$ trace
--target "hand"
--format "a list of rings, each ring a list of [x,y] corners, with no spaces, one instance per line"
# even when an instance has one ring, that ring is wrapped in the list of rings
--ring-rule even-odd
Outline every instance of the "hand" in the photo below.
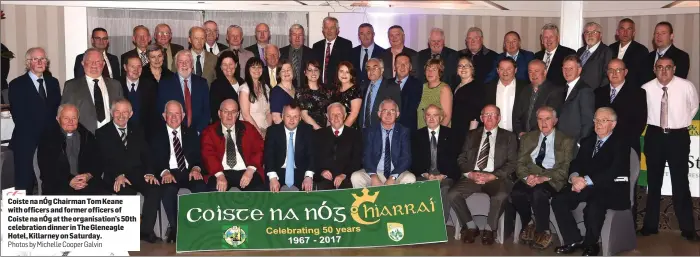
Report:
[[[317,130],[321,128],[319,125],[316,124],[312,126],[314,130]]]
[[[253,178],[254,173],[253,169],[249,168],[248,168],[241,177],[239,185],[242,188],[244,188],[248,186],[252,180]]]
[[[216,187],[217,191],[222,192],[226,191],[228,188],[227,180],[225,176],[223,175],[222,175],[216,178]]]
[[[478,183],[479,180],[481,180],[482,174],[478,172],[470,171],[472,172],[468,172],[467,178],[468,178]]]
[[[474,120],[470,121],[469,131],[470,130],[472,130],[477,128],[479,123],[475,118]]]
[[[484,179],[486,184],[487,183],[497,179],[497,177],[493,174],[489,173],[485,173],[487,174],[484,174],[485,179]]]
[[[278,178],[272,178],[274,179],[270,179],[270,191],[274,193],[279,192],[280,186],[280,182],[279,184]]]
[[[189,181],[196,180],[203,180],[203,178],[201,174],[201,170],[199,169],[195,169],[193,168],[189,174]]]
[[[536,185],[537,185],[537,176],[536,176],[532,174],[527,176],[526,182],[528,186],[533,187]]]
[[[548,177],[542,176],[537,176],[536,182],[538,183],[536,184],[541,184],[550,180],[552,180]]]
[[[92,174],[88,173],[83,173],[78,175],[74,177],[77,178],[81,181],[86,183],[92,178]]]
[[[326,180],[331,180],[331,181],[333,180],[333,176],[331,172],[328,170],[324,170],[321,174],[323,178],[328,179]]]
[[[147,183],[152,184],[160,185],[160,182],[156,179],[154,175],[148,174],[150,175],[145,175],[145,177],[144,178]]]
[[[381,186],[382,184],[378,176],[379,175],[374,174],[369,176],[371,177],[371,186]]]
[[[69,183],[70,187],[71,187],[76,190],[80,190],[84,188],[87,185],[83,178],[79,175],[77,176],[76,176],[72,179],[71,179]]]
[[[115,188],[113,188],[115,192],[119,192],[121,188],[126,186],[125,183],[129,185],[131,185],[130,181],[123,175],[121,175],[115,180],[114,187]]]
[[[171,171],[165,171],[162,176],[162,181],[161,179],[162,184],[177,183],[176,179],[174,177],[170,172]]]
[[[341,174],[337,176],[336,176],[334,180],[334,185],[336,189],[339,188],[339,187],[346,177],[346,175],[345,174]]]
[[[313,187],[313,181],[311,177],[305,177],[302,183],[302,190],[308,192],[312,191]]]
[[[421,176],[426,179],[431,180],[431,175],[428,173],[422,173]]]
[[[522,137],[525,133],[526,132],[520,132],[518,137]]]
[[[385,185],[391,185],[396,184],[396,180],[393,176],[389,176],[386,180]]]
[[[586,182],[584,178],[579,176],[575,176],[577,177],[572,177],[572,191],[579,192],[586,186]]]
[[[442,174],[438,175],[435,175],[434,177],[436,180],[441,181],[447,177],[446,175]]]

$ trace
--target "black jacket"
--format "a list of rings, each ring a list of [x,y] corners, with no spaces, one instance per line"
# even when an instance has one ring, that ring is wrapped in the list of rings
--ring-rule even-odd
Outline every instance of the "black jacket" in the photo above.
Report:
[[[42,190],[44,194],[51,195],[61,193],[63,188],[65,188],[75,176],[70,173],[70,165],[66,151],[66,139],[62,129],[56,121],[53,124],[49,124],[43,134],[37,150],[37,160],[39,168],[41,171],[40,177],[42,181]],[[95,136],[83,126],[78,124],[77,132],[80,136],[80,150],[78,160],[78,174],[90,173],[94,179],[101,179],[102,173],[102,167],[99,161],[99,152]]]
[[[358,130],[350,127],[344,126],[342,133],[337,137],[334,135],[333,128],[329,126],[315,131],[315,140],[317,171],[322,172],[327,169],[332,173],[334,177],[339,175],[344,174],[349,178],[353,172],[360,170],[362,167],[362,139]],[[321,176],[315,176],[320,180]]]
[[[171,168],[169,163],[171,154],[170,147],[170,130],[167,125],[163,125],[153,134],[150,145],[152,150],[152,161],[153,169],[152,174],[159,177],[162,171]],[[182,149],[187,165],[185,172],[189,172],[193,166],[197,166],[201,168],[201,174],[207,174],[201,162],[200,140],[196,130],[182,126],[180,128],[180,141]]]
[[[598,88],[594,91],[595,99],[595,109],[602,107],[610,107],[614,109],[617,115],[617,123],[615,129],[617,133],[623,135],[628,139],[631,146],[635,150],[638,155],[641,155],[640,137],[646,126],[647,122],[647,110],[646,91],[639,86],[626,81],[622,87],[622,89],[617,92],[613,102],[610,104],[610,86],[606,86]]]
[[[104,179],[107,183],[111,183],[119,176],[123,174],[129,179],[142,179],[144,175],[151,174],[152,170],[150,149],[145,139],[143,130],[132,122],[127,123],[127,146],[125,147],[121,140],[120,133],[113,121],[96,130],[95,134],[101,156],[101,163],[104,174]]]
[[[265,173],[276,172],[279,178],[280,185],[285,185],[286,169],[281,167],[285,164],[287,153],[287,147],[288,141],[286,137],[286,130],[284,124],[282,123],[268,127],[265,138],[265,148],[263,160],[265,167]],[[303,181],[306,171],[317,172],[316,168],[316,163],[314,159],[313,130],[310,126],[304,123],[300,123],[296,130],[294,144],[295,151],[294,154],[294,163],[296,167],[294,170],[294,185],[301,190],[301,185]],[[313,174],[315,176],[321,174]]]
[[[457,140],[451,128],[440,125],[439,133],[437,137],[437,170],[442,174],[454,179],[459,179],[460,173],[457,163],[457,159],[461,145]],[[430,138],[427,127],[423,127],[412,134],[412,154],[413,158],[411,170],[416,177],[420,177],[423,173],[430,173]]]

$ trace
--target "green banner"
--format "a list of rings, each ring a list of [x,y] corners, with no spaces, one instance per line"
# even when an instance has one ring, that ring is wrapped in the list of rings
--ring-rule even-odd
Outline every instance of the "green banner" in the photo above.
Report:
[[[375,187],[370,188],[306,192],[212,192],[183,195],[179,196],[178,226],[176,252],[184,252],[224,250],[302,249],[315,248],[346,248],[388,246],[446,242],[447,236],[443,213],[439,181],[429,181],[410,184]]]

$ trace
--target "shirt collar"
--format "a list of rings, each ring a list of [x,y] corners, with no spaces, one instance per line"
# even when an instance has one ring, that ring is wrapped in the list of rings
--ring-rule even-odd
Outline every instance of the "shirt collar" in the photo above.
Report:
[[[191,74],[187,77],[182,77],[182,75],[178,73],[177,73],[180,80],[183,81],[186,79],[190,81],[188,82],[191,82]]]
[[[428,131],[429,135],[433,133],[430,132],[435,131],[437,135],[438,133],[439,135],[440,130],[440,126],[437,127],[437,128],[433,130],[433,129],[428,128]]]
[[[519,54],[519,50],[513,55],[512,55],[507,52],[506,53],[506,57],[508,57],[517,58],[517,57]]]
[[[37,77],[33,72],[29,71],[28,70],[28,75],[29,75],[33,82],[35,82],[39,79],[41,79],[39,78],[43,79],[43,73],[41,77]]]
[[[591,54],[595,52],[598,47],[601,43],[603,41],[600,41],[591,47],[587,47],[587,49]]]
[[[367,52],[372,52],[374,48],[375,44],[373,42],[369,47],[366,48],[363,46],[362,47],[363,52],[365,48],[366,49],[369,51]]]
[[[86,74],[85,76],[87,81],[90,83],[94,83],[95,82],[92,80],[97,79],[101,81],[103,80],[103,79],[101,75],[95,78],[93,78],[89,76]]]
[[[122,131],[120,129],[122,128],[120,127],[114,122],[111,122],[114,124],[115,128],[117,128],[118,131]],[[126,129],[128,130],[128,123],[126,127],[123,128]]]
[[[482,135],[483,133],[485,136],[486,132],[491,132],[493,137],[494,134],[495,135],[498,129],[498,127],[493,128],[492,130],[488,130],[484,127]]]
[[[375,83],[374,81],[374,85],[376,86],[381,85],[381,83],[383,79],[381,76]],[[370,83],[372,83],[371,80]]]
[[[331,43],[331,45],[335,45],[334,44],[338,37],[336,35],[336,38],[330,41],[329,42],[326,38],[325,40],[326,44]]]
[[[669,50],[672,45],[671,43],[670,45],[663,49],[657,49],[657,55],[660,54],[665,55],[665,53]]]
[[[550,138],[550,139],[554,137],[556,132],[556,129],[553,129],[551,133],[548,135],[546,137]],[[541,131],[540,135],[540,139],[541,138],[545,137],[545,136]]]
[[[514,86],[515,84],[515,78],[508,84],[503,84],[501,80],[499,78],[498,83],[499,86],[503,86],[507,88],[510,86]]]
[[[223,123],[221,123],[222,131],[223,134],[226,134],[228,129]],[[233,131],[231,132],[235,131],[235,122],[234,124],[230,129]]]
[[[383,132],[389,131],[393,131],[395,128],[395,124],[392,124],[392,127],[389,129],[388,130],[384,128],[385,127],[381,124],[379,124]]]
[[[338,131],[338,134],[339,136],[342,135],[343,131],[345,126],[341,126],[337,131]],[[331,126],[331,129],[334,134],[336,130],[336,129]]]
[[[168,130],[171,136],[173,131],[177,131],[178,136],[181,132],[181,126],[178,127],[174,129],[168,126]]]
[[[597,139],[602,141],[604,143],[607,141],[612,134],[612,131],[611,133],[603,138],[601,138],[598,136],[597,135]]]
[[[128,77],[126,78],[127,86],[130,86],[132,83],[136,85],[137,87],[139,83],[139,79],[134,80],[136,81],[131,81]]]
[[[292,129],[294,130],[290,130],[285,126],[284,128],[286,132],[286,133],[288,136],[290,132],[294,132],[295,136],[298,128],[299,127]]]
[[[624,85],[626,81],[623,81],[618,87],[614,88],[611,83],[611,85],[610,86],[612,91],[613,87],[616,91],[617,92],[619,92],[622,88]]]
[[[571,82],[567,82],[567,87],[574,87],[576,85],[580,78],[580,76],[578,77],[572,81]]]
[[[202,52],[198,54],[196,53],[194,49],[191,49],[191,51],[193,58],[193,59],[196,64],[196,60],[198,55],[202,57],[201,58],[200,60],[203,62],[204,59],[206,54],[206,49],[202,50]]]
[[[215,43],[212,45],[208,45],[205,41],[205,46],[206,44],[207,48],[211,48],[218,49],[218,45],[217,42],[213,42]]]
[[[139,55],[140,56],[141,54],[145,54],[146,52],[146,50],[141,51],[143,50],[141,50],[137,47],[135,48],[137,52]]]
[[[631,41],[625,45],[623,47],[623,44],[620,40],[619,45],[620,52],[621,51],[626,51],[630,45],[631,45],[633,41]]]
[[[555,46],[555,49],[550,52],[545,49],[545,52],[554,55],[552,54],[556,54],[555,53],[558,48],[558,44],[556,48]]]

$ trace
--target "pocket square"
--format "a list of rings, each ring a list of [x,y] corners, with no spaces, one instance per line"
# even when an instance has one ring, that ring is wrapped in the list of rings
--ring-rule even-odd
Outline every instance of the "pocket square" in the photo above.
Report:
[[[615,177],[614,182],[628,182],[629,180],[629,178],[625,176],[621,176],[616,178]]]

